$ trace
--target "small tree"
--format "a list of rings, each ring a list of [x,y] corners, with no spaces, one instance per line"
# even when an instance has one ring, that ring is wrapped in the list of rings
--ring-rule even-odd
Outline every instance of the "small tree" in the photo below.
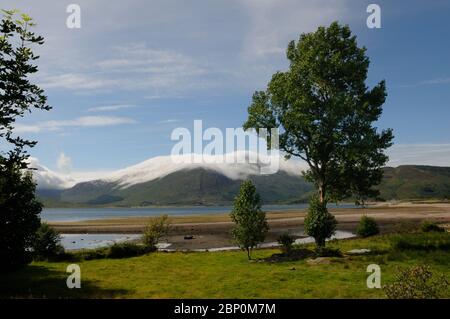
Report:
[[[230,215],[232,220],[236,224],[232,231],[232,235],[235,240],[241,249],[246,250],[249,261],[251,258],[251,250],[264,240],[267,232],[269,228],[267,223],[265,214],[261,209],[260,198],[253,183],[247,179],[241,185],[239,193],[235,199],[233,209]]]
[[[326,204],[321,202],[318,196],[313,196],[310,201],[310,207],[309,205],[308,213],[304,221],[304,225],[306,234],[314,238],[318,249],[322,249],[325,245],[326,239],[330,238],[335,233],[337,222],[334,216],[327,211]]]
[[[33,251],[34,259],[39,260],[51,259],[56,257],[64,252],[64,249],[61,244],[61,238],[60,234],[46,223],[42,223],[36,233],[35,239],[33,242]]]
[[[146,227],[143,234],[142,240],[147,249],[153,251],[157,249],[156,246],[159,241],[165,236],[167,236],[169,229],[169,223],[167,214],[162,216],[152,219]]]

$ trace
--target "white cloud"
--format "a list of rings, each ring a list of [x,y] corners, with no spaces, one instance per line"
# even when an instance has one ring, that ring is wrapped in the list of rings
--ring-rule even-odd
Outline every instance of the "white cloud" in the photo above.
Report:
[[[244,41],[243,54],[251,58],[277,55],[278,56],[283,55],[290,40],[298,40],[299,33],[312,31],[320,25],[325,25],[329,24],[333,21],[348,16],[347,4],[347,0],[333,1],[316,0],[318,1],[286,0],[277,1],[269,0],[241,0],[242,5],[246,10],[249,17],[250,25],[244,34]]]
[[[450,167],[450,144],[395,144],[387,150],[387,154],[390,158],[388,165],[395,167],[401,165],[420,165],[443,166]]]
[[[101,112],[114,111],[122,109],[126,109],[138,107],[136,105],[122,104],[120,105],[112,105],[102,106],[92,107],[87,110],[89,112]]]
[[[450,83],[450,78],[436,78],[438,79],[433,79],[420,82],[419,84],[422,85],[433,85],[446,84]]]
[[[99,59],[84,67],[77,65],[67,67],[62,74],[44,75],[41,79],[41,85],[47,89],[62,89],[80,91],[84,94],[88,91],[111,91],[115,89],[128,90],[168,90],[177,95],[179,90],[207,86],[209,82],[202,80],[202,75],[208,73],[206,68],[189,57],[183,54],[174,51],[147,47],[144,43],[131,43],[126,45],[109,49],[110,57],[103,59]]]
[[[61,152],[58,157],[57,162],[57,167],[59,171],[66,173],[70,172],[70,171],[72,167],[72,161],[70,157]]]
[[[35,124],[30,125],[26,124],[17,124],[15,128],[15,132],[20,133],[36,132],[47,131],[52,131],[61,129],[65,127],[97,127],[118,125],[125,124],[132,124],[137,122],[130,118],[123,117],[107,116],[85,116],[70,120],[57,120],[47,121]]]

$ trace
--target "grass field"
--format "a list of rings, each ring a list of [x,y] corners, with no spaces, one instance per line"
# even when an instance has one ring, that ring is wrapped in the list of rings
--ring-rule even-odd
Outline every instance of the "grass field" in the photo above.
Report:
[[[327,264],[311,264],[304,260],[289,262],[270,263],[247,260],[245,253],[237,251],[231,252],[152,253],[144,256],[121,259],[103,259],[77,262],[81,268],[82,289],[67,289],[66,284],[67,274],[65,270],[69,262],[36,262],[14,273],[0,275],[0,297],[66,298],[77,297],[100,298],[381,298],[386,297],[381,289],[368,289],[366,285],[366,267],[373,263],[380,265],[382,273],[382,285],[391,282],[398,268],[422,264],[428,265],[435,271],[450,277],[450,253],[449,249],[439,250],[397,251],[391,247],[392,236],[379,236],[368,239],[353,239],[329,243],[330,247],[339,248],[343,252],[357,248],[370,248],[374,253],[366,256],[349,256],[341,258],[330,258]],[[269,256],[278,251],[274,249],[254,251],[255,259]],[[450,297],[450,290],[446,295]]]

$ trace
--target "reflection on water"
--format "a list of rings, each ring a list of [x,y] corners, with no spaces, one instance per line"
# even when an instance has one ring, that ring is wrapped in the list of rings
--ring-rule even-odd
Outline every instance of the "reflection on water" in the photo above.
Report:
[[[140,235],[136,234],[61,234],[61,242],[63,246],[66,250],[89,249],[104,247],[111,245],[115,243],[133,240],[139,239]]]
[[[109,246],[115,243],[136,240],[140,238],[141,234],[61,234],[62,239],[61,242],[66,250],[90,249]],[[329,240],[338,239],[343,239],[355,237],[355,234],[350,232],[337,230],[335,235]],[[192,251],[218,251],[237,250],[240,248],[236,246],[228,246],[226,247],[221,247],[206,249],[192,249]],[[311,237],[305,237],[295,240],[295,244],[313,243],[315,240]],[[170,249],[171,243],[162,243],[157,245],[160,250],[173,251],[173,249]],[[259,245],[260,248],[278,247],[280,245],[276,242],[269,242]],[[303,232],[293,234],[293,235],[300,236],[305,236]]]

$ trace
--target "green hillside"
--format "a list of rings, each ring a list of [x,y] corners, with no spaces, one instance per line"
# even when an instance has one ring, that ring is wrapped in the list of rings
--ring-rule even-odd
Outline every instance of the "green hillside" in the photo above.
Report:
[[[395,168],[389,167],[385,168],[383,180],[379,187],[380,193],[380,197],[387,200],[396,199],[450,199],[450,167],[418,166],[406,165]]]
[[[69,189],[62,191],[40,190],[39,195],[47,206],[139,206],[162,205],[226,205],[231,203],[239,188],[241,181],[231,179],[215,171],[199,168],[190,170],[181,170],[158,179],[124,188],[113,182],[95,181],[80,183]],[[450,167],[410,166],[388,167],[384,169],[384,177],[382,182],[379,186],[381,199],[387,200],[434,199],[450,199]],[[309,196],[314,188],[300,176],[293,176],[281,171],[275,174],[249,177],[255,184],[260,194],[264,204],[304,202]]]

